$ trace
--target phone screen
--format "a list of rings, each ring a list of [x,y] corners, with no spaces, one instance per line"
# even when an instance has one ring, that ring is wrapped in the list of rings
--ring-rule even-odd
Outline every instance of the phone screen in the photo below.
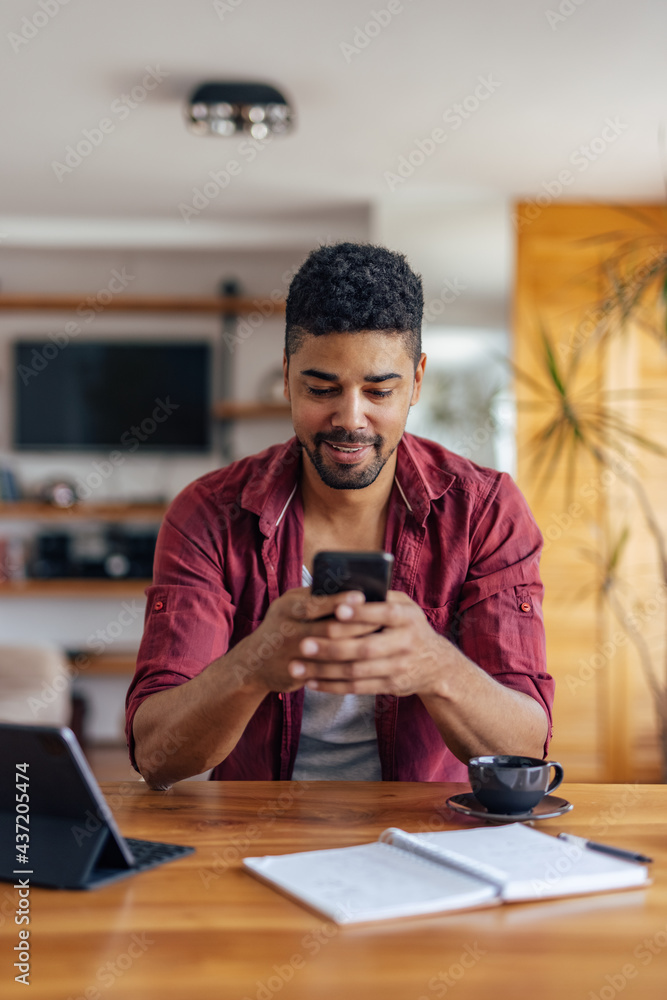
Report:
[[[318,552],[314,558],[312,593],[318,595],[328,595],[350,590],[359,590],[363,592],[367,601],[385,601],[389,587],[394,560],[393,555],[382,551],[360,552],[329,552]]]

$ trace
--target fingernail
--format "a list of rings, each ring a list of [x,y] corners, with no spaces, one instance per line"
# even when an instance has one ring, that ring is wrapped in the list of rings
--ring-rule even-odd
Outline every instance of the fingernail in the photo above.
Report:
[[[306,684],[305,686],[310,689],[317,689],[318,687],[318,682],[314,680],[309,680]]]
[[[317,642],[312,639],[304,639],[300,645],[300,649],[304,654],[308,655],[316,653],[318,650],[318,646]]]
[[[352,591],[346,598],[346,602],[352,604],[360,604],[365,601],[365,597],[363,593],[359,591]]]
[[[306,673],[306,669],[305,665],[301,663],[295,662],[290,665],[290,671],[291,675],[297,677],[302,676]]]
[[[337,611],[338,617],[341,619],[348,619],[352,617],[354,612],[352,607],[348,604],[342,604],[338,606]]]

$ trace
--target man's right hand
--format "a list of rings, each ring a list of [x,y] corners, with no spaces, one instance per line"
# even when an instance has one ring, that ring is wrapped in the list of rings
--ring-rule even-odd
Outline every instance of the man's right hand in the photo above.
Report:
[[[376,630],[377,624],[346,621],[352,616],[351,607],[365,602],[363,594],[356,591],[315,598],[308,587],[288,590],[271,604],[264,620],[255,630],[190,680],[149,696],[138,706],[133,723],[137,765],[150,787],[164,789],[177,781],[205,771],[224,760],[237,744],[254,713],[270,691],[292,691],[303,687],[306,677],[294,677],[294,665],[304,659],[298,645],[306,638],[319,636],[335,639],[355,638]],[[165,733],[179,733],[184,741],[177,754],[165,758],[163,747]]]
[[[338,609],[363,603],[365,598],[361,592],[354,591],[322,596],[313,596],[309,587],[292,588],[272,602],[264,620],[253,633],[230,651],[232,655],[237,651],[238,658],[234,657],[236,670],[248,689],[285,692],[296,690],[303,686],[305,679],[294,678],[289,671],[290,663],[304,659],[298,644],[306,637],[322,636],[333,639],[346,639],[359,637],[374,631],[377,626],[345,621],[346,613]]]

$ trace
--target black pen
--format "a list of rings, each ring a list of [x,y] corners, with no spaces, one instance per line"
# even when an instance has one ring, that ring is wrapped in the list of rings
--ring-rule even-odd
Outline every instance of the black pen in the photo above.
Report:
[[[653,859],[641,854],[623,849],[591,841],[585,838],[566,833],[559,833],[558,838],[587,848],[625,860],[642,863],[652,863]]]

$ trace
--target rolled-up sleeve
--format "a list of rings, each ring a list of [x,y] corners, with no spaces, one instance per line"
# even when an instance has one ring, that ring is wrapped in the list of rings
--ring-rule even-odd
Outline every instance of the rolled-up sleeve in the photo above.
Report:
[[[137,707],[150,695],[190,680],[227,651],[233,629],[234,607],[231,596],[224,586],[220,555],[212,531],[215,520],[214,512],[207,510],[211,502],[198,495],[196,487],[187,489],[173,502],[161,526],[157,541],[152,585],[146,591],[147,599],[143,636],[138,654],[135,674],[128,690],[126,701],[126,735],[132,763],[136,768],[132,727]]]
[[[470,540],[470,560],[467,575],[460,592],[456,630],[458,644],[463,653],[502,684],[533,697],[544,709],[548,722],[548,733],[544,749],[546,755],[551,736],[554,683],[546,668],[546,647],[542,607],[543,587],[539,572],[539,558],[542,546],[542,536],[523,496],[510,477],[504,474],[497,481],[495,489],[485,503]]]

